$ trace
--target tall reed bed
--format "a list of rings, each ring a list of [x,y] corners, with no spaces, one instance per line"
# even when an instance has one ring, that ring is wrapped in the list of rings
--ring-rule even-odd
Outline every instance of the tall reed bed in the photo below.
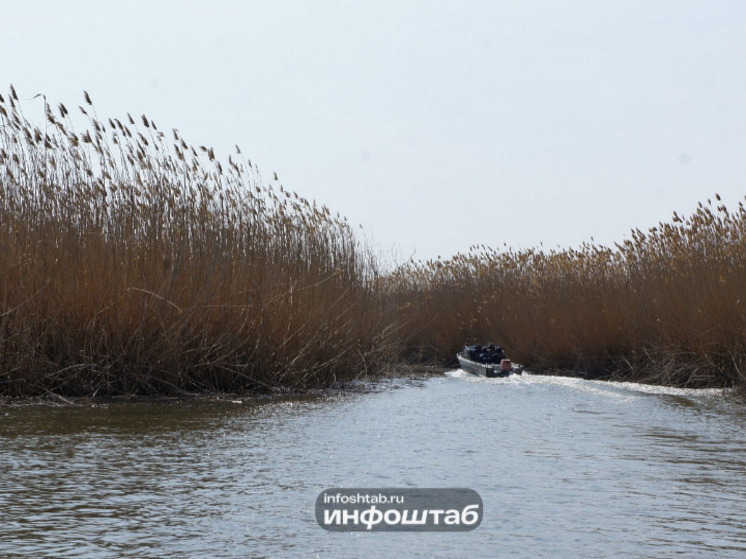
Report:
[[[634,230],[630,239],[611,248],[586,244],[577,249],[544,252],[535,250],[498,252],[481,246],[449,259],[407,264],[392,277],[390,289],[394,292],[412,350],[450,360],[465,341],[501,341],[513,358],[530,364],[536,369],[561,369],[595,377],[611,376],[686,386],[746,386],[746,211],[741,203],[736,213],[708,201],[686,220],[674,214],[671,223],[662,223],[646,232]]]
[[[210,147],[189,145],[176,129],[165,134],[149,118],[99,119],[87,94],[78,110],[86,124],[82,132],[76,131],[67,108],[36,98],[45,119],[35,126],[25,116],[13,87],[7,97],[0,96],[0,395],[69,394],[163,394],[190,391],[257,390],[324,386],[380,370],[395,361],[448,363],[465,342],[498,341],[513,358],[537,369],[558,369],[595,377],[610,376],[689,386],[746,386],[746,210],[741,203],[736,213],[709,201],[686,219],[677,216],[610,248],[587,244],[572,250],[497,251],[481,246],[448,259],[408,263],[383,276],[369,247],[360,243],[345,219],[284,189],[276,177],[266,184],[256,167],[237,150],[223,162]]]
[[[65,105],[50,106],[45,98],[34,100],[44,113],[43,125],[31,124],[13,87],[0,103],[0,394],[159,394],[186,391],[314,387],[351,379],[381,368],[392,354],[392,334],[379,293],[378,270],[370,250],[358,242],[346,220],[284,189],[275,178],[266,185],[256,167],[237,150],[225,162],[218,159],[211,148],[190,146],[175,129],[165,134],[149,118],[99,119],[86,92],[79,110],[88,124],[82,132],[75,130]]]

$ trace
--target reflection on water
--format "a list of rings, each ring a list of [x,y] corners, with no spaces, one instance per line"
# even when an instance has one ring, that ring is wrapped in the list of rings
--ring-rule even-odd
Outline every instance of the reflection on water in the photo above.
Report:
[[[743,511],[746,504],[746,442],[743,407],[728,403],[718,391],[691,391],[525,375],[506,379],[480,379],[457,372],[445,377],[370,393],[243,403],[209,402],[116,404],[79,408],[7,408],[0,411],[0,557],[112,557],[317,557],[408,556],[414,548],[427,557],[600,557],[742,556],[746,549]],[[379,534],[327,532],[316,524],[313,507],[318,494],[328,487],[465,487],[475,489],[484,500],[485,518],[476,531],[460,534],[411,532]]]

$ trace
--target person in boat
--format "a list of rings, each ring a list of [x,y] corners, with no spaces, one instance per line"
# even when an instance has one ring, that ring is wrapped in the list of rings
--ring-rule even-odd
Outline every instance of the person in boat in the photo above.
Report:
[[[499,364],[505,356],[500,347],[494,344],[490,344],[486,347],[479,344],[474,347],[474,351],[472,353],[472,359],[477,362],[484,364]]]
[[[481,363],[486,363],[487,355],[485,349],[481,344],[477,344],[474,348],[471,358],[475,361]]]
[[[500,346],[495,346],[495,344],[491,344],[488,346],[489,358],[489,362],[493,364],[499,364],[503,359],[507,359],[507,355],[504,352]]]

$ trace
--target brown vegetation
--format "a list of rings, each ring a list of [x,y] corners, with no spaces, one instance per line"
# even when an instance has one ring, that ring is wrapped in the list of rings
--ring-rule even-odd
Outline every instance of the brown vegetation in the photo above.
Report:
[[[685,386],[719,386],[746,385],[746,211],[741,203],[736,214],[707,202],[686,220],[674,214],[672,223],[662,223],[645,233],[635,229],[631,239],[610,248],[585,244],[578,250],[498,252],[483,248],[450,259],[411,264],[398,272],[396,291],[410,318],[408,329],[411,345],[428,348],[442,360],[451,357],[465,341],[501,340],[516,360],[525,362],[537,370],[559,370],[594,377],[611,377]]]
[[[377,274],[374,259],[356,240],[346,221],[284,189],[276,180],[266,187],[255,167],[238,153],[223,163],[217,160],[211,148],[189,146],[176,130],[164,135],[149,118],[99,121],[86,94],[86,105],[80,108],[91,126],[83,133],[73,131],[67,109],[61,104],[54,110],[44,102],[46,121],[42,129],[31,125],[22,112],[14,89],[0,102],[0,393],[25,395],[51,392],[67,394],[165,393],[179,391],[262,389],[281,386],[301,387],[323,385],[352,378],[381,367],[390,350],[390,335],[375,289]]]
[[[450,362],[465,342],[499,341],[513,358],[538,370],[565,370],[588,376],[625,378],[688,386],[746,386],[746,334],[744,308],[746,297],[746,209],[731,214],[724,206],[701,205],[688,220],[678,216],[611,248],[588,245],[573,250],[501,252],[482,247],[446,260],[410,262],[384,277],[370,249],[358,241],[345,219],[284,189],[276,179],[265,185],[256,167],[238,152],[221,162],[210,147],[191,147],[176,130],[163,134],[148,117],[99,120],[87,94],[80,110],[89,122],[83,134],[74,130],[67,109],[43,104],[45,124],[36,127],[24,116],[14,89],[0,104],[0,395],[77,395],[148,394],[325,386],[380,370],[394,362]]]

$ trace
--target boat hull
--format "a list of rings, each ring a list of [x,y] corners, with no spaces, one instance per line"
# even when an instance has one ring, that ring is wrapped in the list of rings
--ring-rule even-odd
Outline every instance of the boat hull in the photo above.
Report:
[[[488,364],[476,362],[469,359],[460,353],[457,356],[460,367],[465,371],[480,376],[484,376],[490,378],[502,378],[510,376],[512,374],[522,374],[522,368],[513,364],[509,370],[502,370],[499,364]]]

